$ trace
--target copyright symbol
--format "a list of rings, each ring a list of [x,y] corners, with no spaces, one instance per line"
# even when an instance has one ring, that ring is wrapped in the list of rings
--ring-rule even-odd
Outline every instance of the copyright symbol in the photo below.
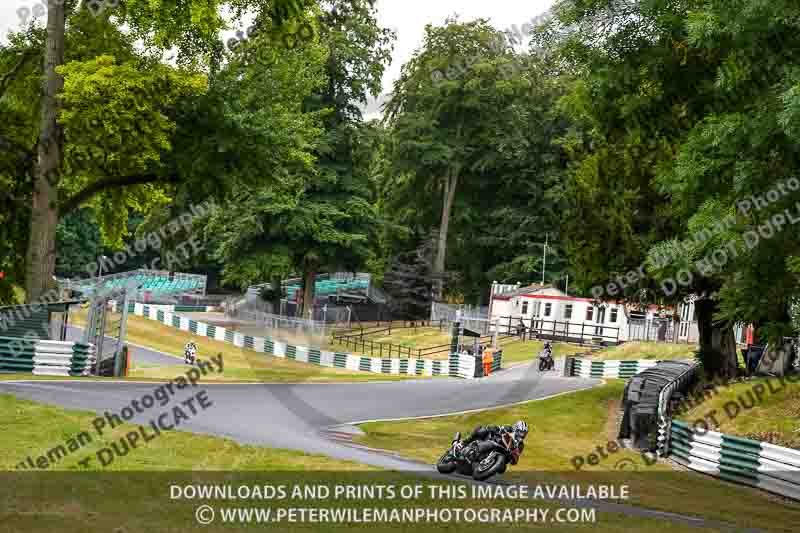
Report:
[[[204,505],[197,508],[195,513],[197,522],[202,525],[206,525],[210,524],[214,521],[215,515],[214,509],[208,505]]]
[[[616,462],[614,466],[615,470],[633,470],[635,471],[639,469],[637,462],[632,459],[628,458],[623,458]]]

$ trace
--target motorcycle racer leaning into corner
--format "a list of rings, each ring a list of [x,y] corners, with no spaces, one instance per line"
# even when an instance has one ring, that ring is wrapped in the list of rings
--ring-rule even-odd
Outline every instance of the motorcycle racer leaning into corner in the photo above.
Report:
[[[510,433],[518,445],[520,452],[524,449],[524,440],[528,432],[528,426],[525,421],[519,420],[512,426],[506,425],[498,426],[492,425],[476,427],[474,431],[467,437],[463,439],[458,443],[456,448],[460,452],[473,442],[478,441],[477,445],[471,454],[477,457],[483,452],[491,448],[493,444],[486,442],[505,433]]]

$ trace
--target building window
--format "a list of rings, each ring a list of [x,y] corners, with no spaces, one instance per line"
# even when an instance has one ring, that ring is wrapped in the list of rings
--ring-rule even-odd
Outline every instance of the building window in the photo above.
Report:
[[[522,315],[527,315],[528,307],[528,303],[529,302],[525,301],[522,306]]]
[[[592,321],[593,319],[593,312],[594,310],[592,306],[588,306],[587,308],[586,315],[586,321]]]
[[[612,308],[610,312],[610,323],[616,323],[617,321],[618,313],[618,309],[614,308]]]
[[[572,316],[573,304],[567,304],[565,305],[564,314],[564,319],[567,320],[571,319]]]
[[[538,318],[540,315],[541,302],[539,301],[535,301],[533,307],[533,316]]]
[[[545,303],[544,314],[545,317],[549,317],[551,313],[552,308],[552,304],[550,303]]]

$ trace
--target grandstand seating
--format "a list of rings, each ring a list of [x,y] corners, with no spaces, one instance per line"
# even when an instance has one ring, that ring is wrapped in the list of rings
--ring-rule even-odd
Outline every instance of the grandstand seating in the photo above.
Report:
[[[365,291],[369,286],[369,280],[360,279],[342,280],[327,279],[325,280],[317,280],[315,284],[315,293],[317,297],[323,297],[337,294],[338,290],[347,291]],[[296,301],[297,295],[300,288],[300,283],[294,283],[286,286],[287,296],[290,301]]]
[[[202,289],[204,285],[200,279],[183,279],[177,278],[170,280],[169,276],[157,275],[152,275],[140,273],[135,275],[127,277],[119,277],[102,281],[99,287],[94,280],[89,283],[79,285],[84,290],[93,291],[99,288],[105,290],[109,290],[127,285],[131,280],[135,280],[141,284],[139,291],[164,294],[179,293]]]

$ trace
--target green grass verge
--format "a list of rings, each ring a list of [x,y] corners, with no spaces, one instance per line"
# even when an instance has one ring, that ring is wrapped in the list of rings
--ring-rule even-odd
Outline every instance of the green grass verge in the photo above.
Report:
[[[773,377],[756,379],[724,386],[720,386],[708,391],[704,401],[695,401],[693,406],[687,405],[687,410],[678,417],[691,424],[703,420],[715,431],[773,443],[777,445],[800,449],[800,380],[800,376],[791,376],[789,380]]]
[[[17,302],[25,302],[26,294],[26,293],[25,289],[17,285],[13,285],[13,291]]]
[[[147,443],[142,444],[123,457],[118,457],[106,468],[102,468],[97,461],[90,461],[88,470],[101,471],[226,470],[291,471],[318,470],[341,471],[369,471],[375,469],[362,465],[294,451],[242,445],[232,440],[177,431],[169,431]],[[67,455],[48,467],[47,471],[86,471],[79,461],[125,436],[127,432],[135,430],[137,426],[125,423],[98,436],[91,423],[98,416],[90,412],[68,410],[19,399],[7,394],[0,394],[0,410],[4,418],[4,431],[0,432],[0,449],[5,450],[0,456],[0,470],[12,470],[29,455],[34,458],[41,454],[46,454],[50,448],[84,431],[90,433],[93,440],[76,452]]]
[[[348,350],[354,353],[377,357],[381,355],[388,356],[388,347],[384,346],[383,351],[378,348],[377,343],[390,343],[411,349],[413,358],[417,356],[414,350],[422,348],[449,345],[451,338],[450,333],[441,331],[436,327],[420,327],[416,328],[393,328],[391,335],[387,333],[367,336],[367,340],[376,343],[374,350],[367,341],[366,347],[350,344]],[[500,339],[500,346],[503,350],[503,357],[504,365],[530,361],[536,359],[543,348],[544,342],[535,340],[520,341],[513,338]],[[555,357],[561,357],[585,352],[587,348],[564,343],[553,343]],[[449,353],[441,353],[422,357],[434,359],[445,359],[449,358]],[[345,348],[345,344],[336,344],[340,348]],[[407,357],[406,352],[402,352],[404,357]],[[398,357],[395,352],[392,357]]]
[[[391,357],[396,358],[401,357],[408,358],[410,353],[411,358],[417,358],[420,349],[449,346],[451,339],[450,331],[441,331],[436,327],[400,328],[393,328],[391,333],[385,332],[365,335],[363,344],[342,342],[332,340],[330,344],[334,349],[343,350],[362,355],[373,357]],[[423,355],[423,358],[436,359],[448,359],[446,348],[442,348],[445,352],[437,354]],[[391,355],[389,344],[394,345],[391,349]],[[382,348],[379,343],[383,343]]]
[[[655,360],[694,359],[695,353],[698,349],[696,345],[649,342],[631,341],[617,346],[606,348],[593,353],[591,357],[594,360]]]
[[[503,351],[503,358],[504,366],[508,366],[516,363],[532,361],[537,359],[539,354],[543,349],[544,345],[544,341],[523,341],[505,340],[500,344]],[[587,351],[585,347],[564,343],[556,343],[552,343],[554,357],[557,358],[583,353]]]
[[[593,466],[588,464],[590,455],[599,447],[608,450],[608,442],[616,438],[616,422],[610,422],[609,413],[616,414],[624,386],[622,380],[614,380],[601,387],[540,401],[534,401],[512,407],[469,414],[410,421],[369,423],[362,426],[367,435],[359,438],[361,444],[396,451],[413,458],[434,463],[446,448],[456,431],[468,432],[478,425],[512,422],[519,419],[525,419],[531,428],[520,464],[510,469],[505,478],[532,483],[547,481],[629,484],[632,502],[643,507],[736,523],[743,527],[754,527],[776,531],[793,531],[800,518],[800,507],[777,503],[760,491],[727,483],[693,472],[679,472],[662,462],[648,467],[639,454],[624,449],[609,454]],[[586,464],[577,472],[574,466],[580,456]]]

